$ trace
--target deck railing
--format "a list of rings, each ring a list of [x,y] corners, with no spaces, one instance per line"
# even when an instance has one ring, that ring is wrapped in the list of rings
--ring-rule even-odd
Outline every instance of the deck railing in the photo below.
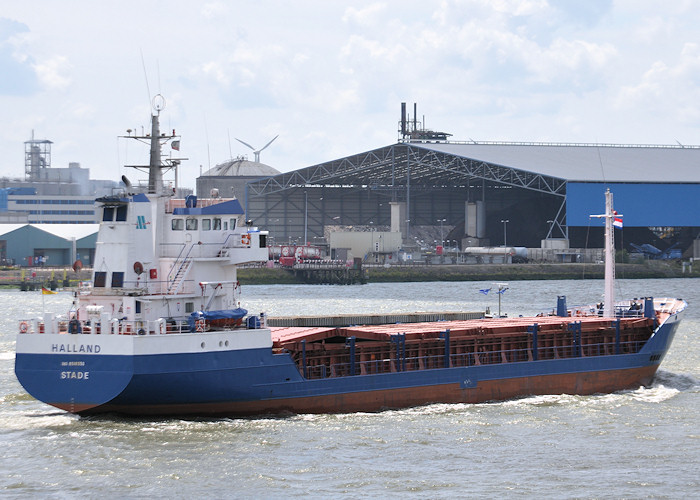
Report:
[[[190,333],[190,327],[186,317],[169,320],[143,321],[132,321],[113,319],[106,322],[98,321],[82,321],[59,318],[52,320],[19,320],[19,333],[24,334],[42,334],[46,333],[63,334],[73,334],[122,335],[157,335],[179,333]],[[205,322],[198,331],[208,331],[208,326]]]

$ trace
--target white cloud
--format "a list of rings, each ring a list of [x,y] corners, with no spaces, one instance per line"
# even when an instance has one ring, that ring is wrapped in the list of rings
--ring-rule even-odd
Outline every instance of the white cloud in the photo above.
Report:
[[[618,95],[617,105],[621,109],[631,109],[643,107],[656,113],[667,114],[670,109],[680,122],[689,126],[697,127],[700,119],[700,70],[700,45],[693,43],[687,43],[682,46],[676,65],[671,65],[663,61],[654,61],[638,82],[634,85],[622,87]]]
[[[224,3],[220,2],[208,2],[202,7],[201,12],[203,17],[207,19],[213,19],[223,15],[227,13],[227,7]]]
[[[212,61],[203,63],[200,67],[201,72],[205,75],[210,77],[216,82],[221,85],[228,86],[231,80],[229,73],[223,66],[220,62],[216,61]]]
[[[173,0],[165,11],[160,4],[127,0],[118,5],[82,3],[69,11],[47,0],[8,3],[1,14],[15,20],[12,43],[0,51],[0,75],[15,75],[11,85],[0,86],[0,105],[6,118],[0,125],[0,174],[23,171],[22,142],[36,125],[38,134],[57,143],[54,165],[75,161],[94,168],[94,175],[111,178],[117,158],[105,158],[118,134],[147,122],[148,111],[140,49],[144,54],[151,93],[163,92],[169,101],[163,117],[183,135],[183,145],[190,160],[182,179],[192,186],[199,168],[248,151],[228,146],[227,132],[256,144],[282,134],[265,152],[265,162],[283,171],[394,142],[400,101],[417,102],[430,127],[452,133],[455,139],[478,139],[629,142],[696,142],[700,134],[699,102],[700,50],[696,42],[700,13],[693,2],[676,2],[671,5],[626,0],[593,3],[498,0],[445,0],[439,3],[414,0],[359,1],[354,3],[257,1],[232,4],[218,0],[197,6],[183,0]],[[90,135],[86,142],[73,139]]]
[[[530,46],[531,51],[523,53],[523,57],[534,81],[549,83],[565,81],[572,85],[580,85],[584,82],[600,82],[606,71],[613,69],[611,64],[617,57],[617,50],[611,44],[604,44],[594,43],[583,40],[570,40],[556,39],[550,46],[541,48]]]
[[[90,118],[95,116],[96,111],[95,107],[89,104],[85,103],[77,103],[71,106],[70,113],[75,117],[79,119],[85,119]]]
[[[33,65],[35,71],[39,80],[44,87],[51,90],[66,90],[71,83],[71,78],[67,75],[72,71],[72,66],[66,56],[54,56],[46,60],[37,63]]]
[[[546,0],[482,0],[481,4],[489,5],[497,12],[511,16],[524,16],[533,15],[546,10],[550,7]]]
[[[388,8],[385,3],[375,3],[369,5],[366,7],[358,9],[351,7],[347,8],[342,18],[342,22],[350,22],[365,26],[377,24],[379,16]]]

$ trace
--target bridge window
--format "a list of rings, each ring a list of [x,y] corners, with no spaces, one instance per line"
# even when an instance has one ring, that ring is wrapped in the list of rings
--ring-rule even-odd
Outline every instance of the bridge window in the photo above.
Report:
[[[172,224],[172,230],[176,230],[179,231],[184,230],[184,220],[182,219],[172,219],[171,226]]]
[[[99,287],[104,288],[106,284],[106,272],[100,272],[96,271],[95,273],[94,282],[94,287]]]
[[[197,219],[191,218],[187,219],[186,220],[186,229],[189,230],[197,230]]]
[[[127,219],[127,207],[126,205],[122,205],[118,207],[117,208],[116,217],[116,221],[126,221]]]
[[[209,219],[202,219],[202,231],[207,231],[211,230],[211,220]]]
[[[114,213],[114,207],[104,207],[103,212],[103,216],[102,220],[105,221],[113,221]]]
[[[123,287],[124,277],[124,272],[113,272],[112,275],[112,282],[111,284],[112,288],[119,288]]]
[[[236,228],[236,220],[237,219],[233,218],[231,219],[230,220],[230,229],[232,230]]]
[[[228,223],[229,222],[225,221],[223,223],[223,229],[224,231],[228,230]]]
[[[219,218],[214,218],[213,221],[213,230],[221,230],[221,219]]]

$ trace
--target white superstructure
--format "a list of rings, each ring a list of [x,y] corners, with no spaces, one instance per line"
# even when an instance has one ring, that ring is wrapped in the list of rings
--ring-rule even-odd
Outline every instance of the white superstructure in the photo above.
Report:
[[[126,328],[141,333],[162,333],[166,329],[183,330],[193,312],[228,311],[240,308],[236,268],[239,264],[268,260],[267,233],[245,223],[244,211],[237,199],[217,198],[198,200],[193,195],[184,200],[173,199],[173,190],[164,188],[162,170],[176,169],[180,162],[172,159],[161,161],[160,147],[178,136],[160,133],[157,113],[152,116],[151,134],[127,137],[150,143],[149,179],[147,192],[135,192],[125,178],[126,191],[118,195],[99,198],[96,202],[100,223],[96,246],[92,282],[81,288],[70,319],[78,320],[79,326],[73,323],[73,328],[100,328],[105,331]]]

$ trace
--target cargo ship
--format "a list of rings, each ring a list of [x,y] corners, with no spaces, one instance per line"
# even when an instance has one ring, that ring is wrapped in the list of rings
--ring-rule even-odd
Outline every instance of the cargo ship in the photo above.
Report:
[[[95,201],[101,216],[91,281],[75,291],[75,300],[66,315],[19,319],[14,372],[22,386],[33,398],[79,416],[109,413],[142,416],[170,415],[233,416],[290,413],[330,413],[380,410],[436,403],[479,403],[533,395],[607,393],[650,384],[672,341],[687,303],[678,298],[644,298],[621,301],[614,300],[613,221],[612,193],[606,193],[605,231],[606,237],[606,284],[603,304],[567,308],[565,296],[558,297],[556,308],[534,317],[470,319],[469,314],[417,314],[388,318],[367,317],[364,326],[357,318],[329,317],[273,327],[263,313],[252,315],[242,307],[237,266],[269,260],[268,233],[247,221],[239,200],[220,198],[215,191],[206,201],[192,196],[180,201],[164,183],[163,172],[178,167],[180,160],[165,157],[161,149],[179,136],[160,132],[159,117],[164,101],[159,100],[151,115],[151,134],[127,137],[151,144],[148,185],[137,189],[124,177],[124,191]]]

